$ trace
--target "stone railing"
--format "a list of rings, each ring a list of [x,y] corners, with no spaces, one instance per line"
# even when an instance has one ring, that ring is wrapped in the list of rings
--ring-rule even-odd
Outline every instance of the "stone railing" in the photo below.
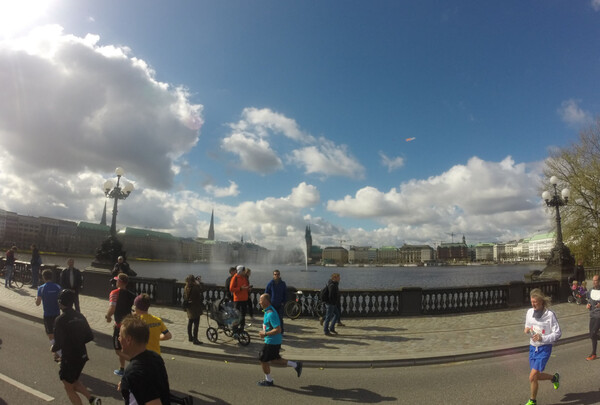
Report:
[[[370,317],[436,315],[452,313],[477,312],[530,305],[529,294],[532,289],[540,288],[556,302],[559,302],[559,281],[527,282],[517,281],[506,284],[469,287],[435,288],[426,289],[415,287],[402,288],[395,290],[340,290],[341,311],[344,317]],[[155,304],[180,307],[182,303],[184,284],[173,279],[132,277],[129,287],[137,293],[147,293]],[[85,269],[82,294],[108,299],[111,288],[111,271],[89,267]],[[223,286],[205,284],[203,293],[206,309],[210,302],[223,297],[225,293]],[[255,313],[260,315],[259,297],[264,292],[264,288],[254,288],[250,294],[250,299]],[[319,290],[311,289],[303,289],[302,300],[313,301],[318,299]],[[288,300],[295,299],[294,288],[289,287]],[[62,268],[52,266],[57,281]],[[585,274],[589,277],[600,269],[588,269]],[[25,262],[17,262],[17,266],[30,266]],[[311,314],[303,312],[304,317]]]

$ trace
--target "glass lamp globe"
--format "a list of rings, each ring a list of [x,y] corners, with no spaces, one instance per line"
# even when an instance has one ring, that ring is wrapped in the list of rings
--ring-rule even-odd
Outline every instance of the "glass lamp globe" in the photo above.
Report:
[[[547,201],[550,200],[551,196],[550,198],[550,193],[548,191],[544,191],[542,194],[542,198]]]
[[[115,170],[115,174],[118,176],[123,176],[124,174],[124,169],[120,167],[117,167]]]

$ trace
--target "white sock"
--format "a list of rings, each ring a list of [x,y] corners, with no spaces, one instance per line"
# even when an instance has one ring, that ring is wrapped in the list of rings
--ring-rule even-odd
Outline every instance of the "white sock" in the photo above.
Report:
[[[295,368],[297,367],[297,363],[293,361],[289,361],[288,360],[287,365],[292,367]]]
[[[265,380],[269,382],[272,382],[273,380],[271,376],[269,375],[271,374],[265,374]]]

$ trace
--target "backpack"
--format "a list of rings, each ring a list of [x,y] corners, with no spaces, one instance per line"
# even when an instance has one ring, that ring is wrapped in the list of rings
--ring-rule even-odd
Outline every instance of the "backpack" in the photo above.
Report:
[[[329,292],[328,285],[327,285],[321,289],[319,293],[319,298],[321,302],[328,302],[329,298]]]

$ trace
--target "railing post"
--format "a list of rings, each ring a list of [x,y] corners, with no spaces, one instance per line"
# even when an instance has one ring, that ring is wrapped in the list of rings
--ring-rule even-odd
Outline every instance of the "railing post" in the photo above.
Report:
[[[508,287],[508,296],[507,303],[508,307],[518,307],[523,306],[524,298],[524,282],[520,281],[510,281]]]
[[[177,305],[176,296],[177,280],[173,279],[168,279],[160,278],[156,280],[156,290],[155,303],[158,305]]]
[[[399,315],[404,316],[410,316],[421,315],[422,313],[421,300],[422,302],[422,288],[418,287],[404,287],[400,289],[400,300],[401,306]]]

